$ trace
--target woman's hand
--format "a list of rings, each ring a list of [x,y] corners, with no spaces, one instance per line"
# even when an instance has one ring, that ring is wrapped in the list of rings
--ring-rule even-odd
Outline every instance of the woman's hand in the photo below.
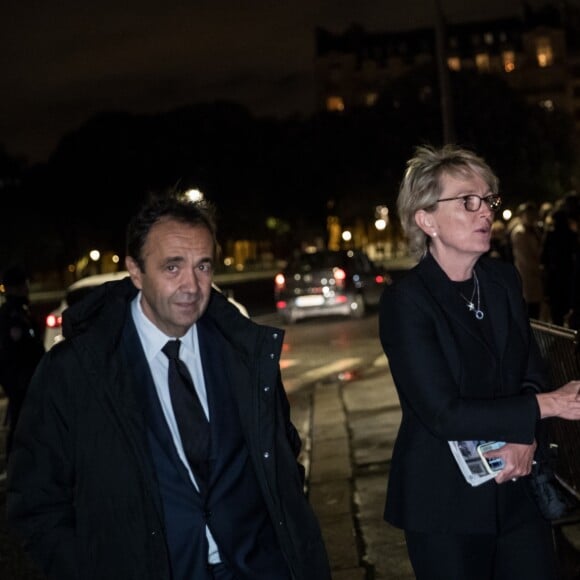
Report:
[[[553,417],[557,417],[569,420],[580,420],[580,380],[574,380],[553,391],[546,393],[540,393],[536,395],[538,402],[542,418]]]
[[[502,457],[505,467],[496,474],[495,480],[498,484],[514,480],[520,477],[528,475],[531,471],[537,444],[535,440],[531,445],[511,443],[507,443],[498,450],[490,451],[485,454],[486,457]]]

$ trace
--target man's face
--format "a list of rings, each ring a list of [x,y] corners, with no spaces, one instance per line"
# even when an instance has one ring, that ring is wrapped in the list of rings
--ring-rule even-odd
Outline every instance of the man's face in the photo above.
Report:
[[[125,261],[135,287],[143,291],[141,305],[146,316],[165,334],[172,337],[181,337],[202,315],[206,309],[210,298],[214,264],[214,245],[211,233],[204,226],[194,226],[170,219],[159,221],[151,228],[143,249],[144,273],[140,270],[136,262],[130,257]]]

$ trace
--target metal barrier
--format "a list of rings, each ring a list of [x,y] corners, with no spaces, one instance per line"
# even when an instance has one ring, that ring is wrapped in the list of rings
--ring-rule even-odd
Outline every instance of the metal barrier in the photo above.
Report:
[[[553,387],[558,387],[573,379],[580,379],[580,342],[578,331],[535,320],[531,320],[531,324],[533,332],[543,357],[548,366]],[[580,421],[569,421],[556,418],[545,419],[549,425],[550,440],[558,446],[558,450],[555,468],[557,477],[565,488],[578,499],[580,499]]]

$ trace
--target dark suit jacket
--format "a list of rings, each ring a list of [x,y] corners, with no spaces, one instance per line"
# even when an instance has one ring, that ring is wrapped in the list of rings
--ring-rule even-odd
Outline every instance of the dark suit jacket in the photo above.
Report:
[[[265,578],[286,578],[289,572],[277,542],[276,535],[260,492],[260,486],[252,467],[240,423],[236,398],[236,388],[241,380],[245,369],[235,360],[225,339],[207,316],[197,323],[211,420],[211,478],[205,499],[196,491],[175,447],[150,374],[132,318],[128,316],[123,335],[128,360],[134,361],[133,369],[137,399],[146,401],[145,408],[149,444],[158,482],[166,525],[165,529],[174,579],[182,578],[209,579],[214,578],[207,568],[208,545],[205,532],[207,522],[219,547],[221,557],[240,577]],[[235,378],[228,374],[236,368]]]
[[[513,265],[482,257],[475,268],[480,283],[483,310],[492,330],[493,340],[485,337],[480,325],[452,283],[430,254],[403,278],[383,293],[379,317],[380,337],[401,402],[402,420],[394,448],[384,518],[395,526],[416,531],[494,532],[499,509],[504,517],[513,517],[518,521],[539,516],[528,492],[525,478],[513,483],[498,485],[493,480],[477,487],[471,487],[463,478],[446,442],[465,439],[496,440],[529,444],[533,442],[540,417],[536,399],[531,392],[547,389],[543,363],[531,332],[517,272]]]

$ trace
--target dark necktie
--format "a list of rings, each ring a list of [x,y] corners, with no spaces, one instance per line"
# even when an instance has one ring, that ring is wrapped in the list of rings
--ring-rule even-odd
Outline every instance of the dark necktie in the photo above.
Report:
[[[168,371],[168,380],[170,396],[184,451],[191,468],[201,491],[205,490],[208,477],[208,462],[210,435],[209,423],[198,397],[190,374],[185,364],[179,357],[180,340],[169,340],[162,350],[169,360]]]

